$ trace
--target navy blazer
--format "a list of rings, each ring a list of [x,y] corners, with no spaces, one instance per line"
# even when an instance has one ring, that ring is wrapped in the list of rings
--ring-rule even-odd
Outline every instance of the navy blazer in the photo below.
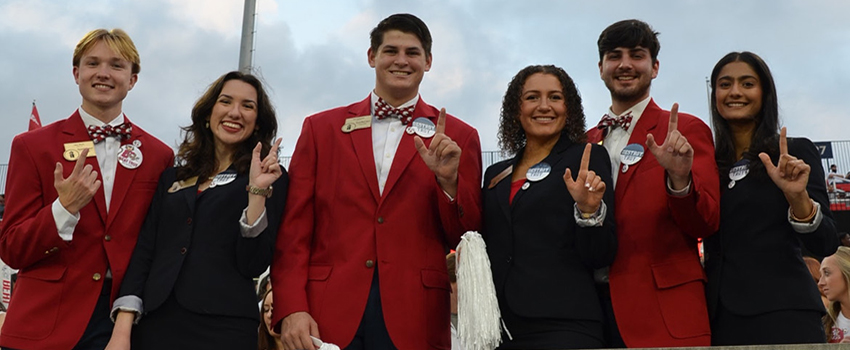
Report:
[[[143,225],[125,277],[120,290],[120,296],[135,295],[143,300],[144,314],[159,308],[173,291],[180,306],[197,313],[259,319],[253,279],[263,273],[270,264],[287,192],[288,176],[285,168],[281,177],[273,183],[273,196],[266,201],[267,228],[255,238],[245,238],[241,235],[239,220],[248,203],[247,191],[248,174],[240,174],[230,183],[209,188],[198,194],[198,184],[169,193],[170,189],[176,180],[176,168],[169,168],[162,174],[148,214]]]
[[[585,144],[575,144],[563,135],[544,161],[553,168],[547,177],[518,192],[510,205],[511,176],[505,177],[492,188],[488,188],[492,179],[508,167],[517,163],[517,157],[491,165],[484,174],[483,207],[484,217],[483,230],[497,294],[500,300],[504,300],[514,313],[523,317],[602,320],[602,314],[593,277],[593,269],[607,266],[613,261],[617,247],[615,232],[614,201],[610,159],[604,147],[593,144],[589,168],[595,171],[607,185],[603,200],[608,208],[602,227],[580,227],[574,219],[574,202],[562,178],[566,168],[570,168],[574,178],[578,173]]]
[[[707,299],[712,319],[719,303],[736,314],[751,316],[779,310],[810,310],[825,313],[818,289],[802,258],[801,247],[805,246],[812,254],[821,257],[833,254],[838,246],[835,224],[830,210],[819,153],[811,141],[804,138],[788,138],[789,154],[801,159],[811,166],[807,188],[809,196],[820,204],[823,219],[816,231],[809,233],[797,233],[788,221],[788,203],[783,193],[765,173],[755,174],[751,171],[744,179],[740,180],[730,189],[725,181],[722,185],[720,227],[718,233],[705,240],[705,268],[708,276]],[[773,156],[772,161],[776,164],[777,156]]]

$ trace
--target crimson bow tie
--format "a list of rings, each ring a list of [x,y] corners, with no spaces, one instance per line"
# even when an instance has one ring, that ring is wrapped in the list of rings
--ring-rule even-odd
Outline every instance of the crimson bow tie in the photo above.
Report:
[[[601,129],[610,126],[621,126],[624,130],[628,130],[632,120],[631,111],[625,115],[617,117],[612,117],[606,113],[601,120],[597,126],[597,128]]]
[[[415,108],[415,104],[408,107],[400,108],[396,108],[391,106],[379,97],[377,102],[375,104],[375,115],[378,120],[390,117],[394,117],[399,118],[404,125],[409,125],[413,117],[413,112]]]
[[[98,126],[92,125],[87,128],[90,137],[95,144],[102,142],[107,137],[115,137],[120,140],[129,138],[132,131],[132,124],[128,123],[123,123],[117,126],[106,125],[102,127]]]

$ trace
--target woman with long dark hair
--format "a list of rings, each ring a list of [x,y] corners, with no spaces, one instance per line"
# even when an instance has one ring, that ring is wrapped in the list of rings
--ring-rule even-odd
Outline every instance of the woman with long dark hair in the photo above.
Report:
[[[779,111],[773,77],[764,61],[752,52],[732,52],[721,59],[715,66],[711,74],[712,98],[711,111],[715,134],[716,157],[721,179],[721,211],[719,231],[705,241],[705,265],[708,278],[707,297],[711,319],[713,345],[733,345],[821,343],[825,341],[821,320],[824,310],[818,289],[807,269],[801,253],[803,247],[816,256],[831,255],[837,247],[836,229],[829,206],[819,154],[811,141],[805,138],[787,138],[785,128],[779,128]]]
[[[231,71],[217,79],[197,102],[192,111],[192,124],[184,128],[185,137],[178,151],[177,166],[163,172],[113,309],[115,324],[109,349],[128,348],[131,342],[133,349],[253,349],[257,347],[259,319],[253,280],[269,266],[286,196],[288,179],[277,158],[280,139],[273,143],[277,130],[275,112],[259,80],[255,76]]]

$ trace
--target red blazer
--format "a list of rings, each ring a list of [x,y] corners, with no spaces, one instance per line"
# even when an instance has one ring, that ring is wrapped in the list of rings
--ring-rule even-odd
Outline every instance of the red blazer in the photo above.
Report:
[[[672,197],[666,190],[666,172],[647,148],[641,160],[623,173],[621,164],[615,190],[615,214],[617,226],[618,251],[609,273],[610,288],[615,317],[622,337],[627,347],[677,347],[710,345],[710,331],[704,289],[706,277],[699,260],[696,239],[714,234],[719,224],[719,183],[711,131],[705,123],[691,115],[679,113],[678,128],[695,150],[690,194],[682,198]],[[650,101],[631,134],[629,143],[638,143],[646,147],[646,134],[652,133],[659,144],[664,142],[668,131],[669,113]],[[594,128],[588,131],[589,142],[602,141],[602,130]]]
[[[117,165],[109,213],[107,214],[102,185],[90,203],[80,210],[80,219],[75,228],[72,241],[63,241],[58,234],[50,205],[58,198],[54,185],[55,162],[62,162],[65,178],[72,172],[75,162],[63,159],[64,144],[90,140],[79,113],[75,112],[71,117],[17,136],[13,139],[5,192],[7,203],[0,239],[0,258],[13,268],[20,269],[4,325],[0,334],[0,346],[21,349],[71,349],[82,335],[92,314],[108,269],[113,273],[112,298],[116,296],[161,172],[173,163],[173,150],[134,124],[131,136],[122,145],[139,139],[143,160],[139,167],[131,170]],[[92,166],[102,180],[96,157],[88,157],[86,163]]]
[[[394,345],[400,349],[450,349],[449,283],[445,259],[447,248],[456,246],[462,233],[480,228],[481,151],[477,131],[457,118],[447,115],[446,132],[462,149],[458,179],[458,192],[454,202],[450,202],[415,149],[413,136],[405,133],[399,144],[382,196],[379,191],[370,127],[343,133],[342,127],[347,118],[370,115],[370,97],[360,102],[319,113],[305,119],[290,165],[289,193],[271,272],[275,301],[273,320],[275,325],[292,312],[306,311],[317,321],[322,340],[345,347],[351,342],[362,318],[375,268],[379,268],[382,307],[387,329]],[[420,99],[414,111],[414,118],[426,116],[436,124],[439,111]],[[427,146],[432,139],[424,139]]]

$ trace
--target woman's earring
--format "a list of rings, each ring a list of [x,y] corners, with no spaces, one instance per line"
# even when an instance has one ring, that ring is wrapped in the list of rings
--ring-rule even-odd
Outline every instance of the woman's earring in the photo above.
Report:
[[[209,124],[208,120],[205,124],[205,128],[209,129],[210,124]]]

